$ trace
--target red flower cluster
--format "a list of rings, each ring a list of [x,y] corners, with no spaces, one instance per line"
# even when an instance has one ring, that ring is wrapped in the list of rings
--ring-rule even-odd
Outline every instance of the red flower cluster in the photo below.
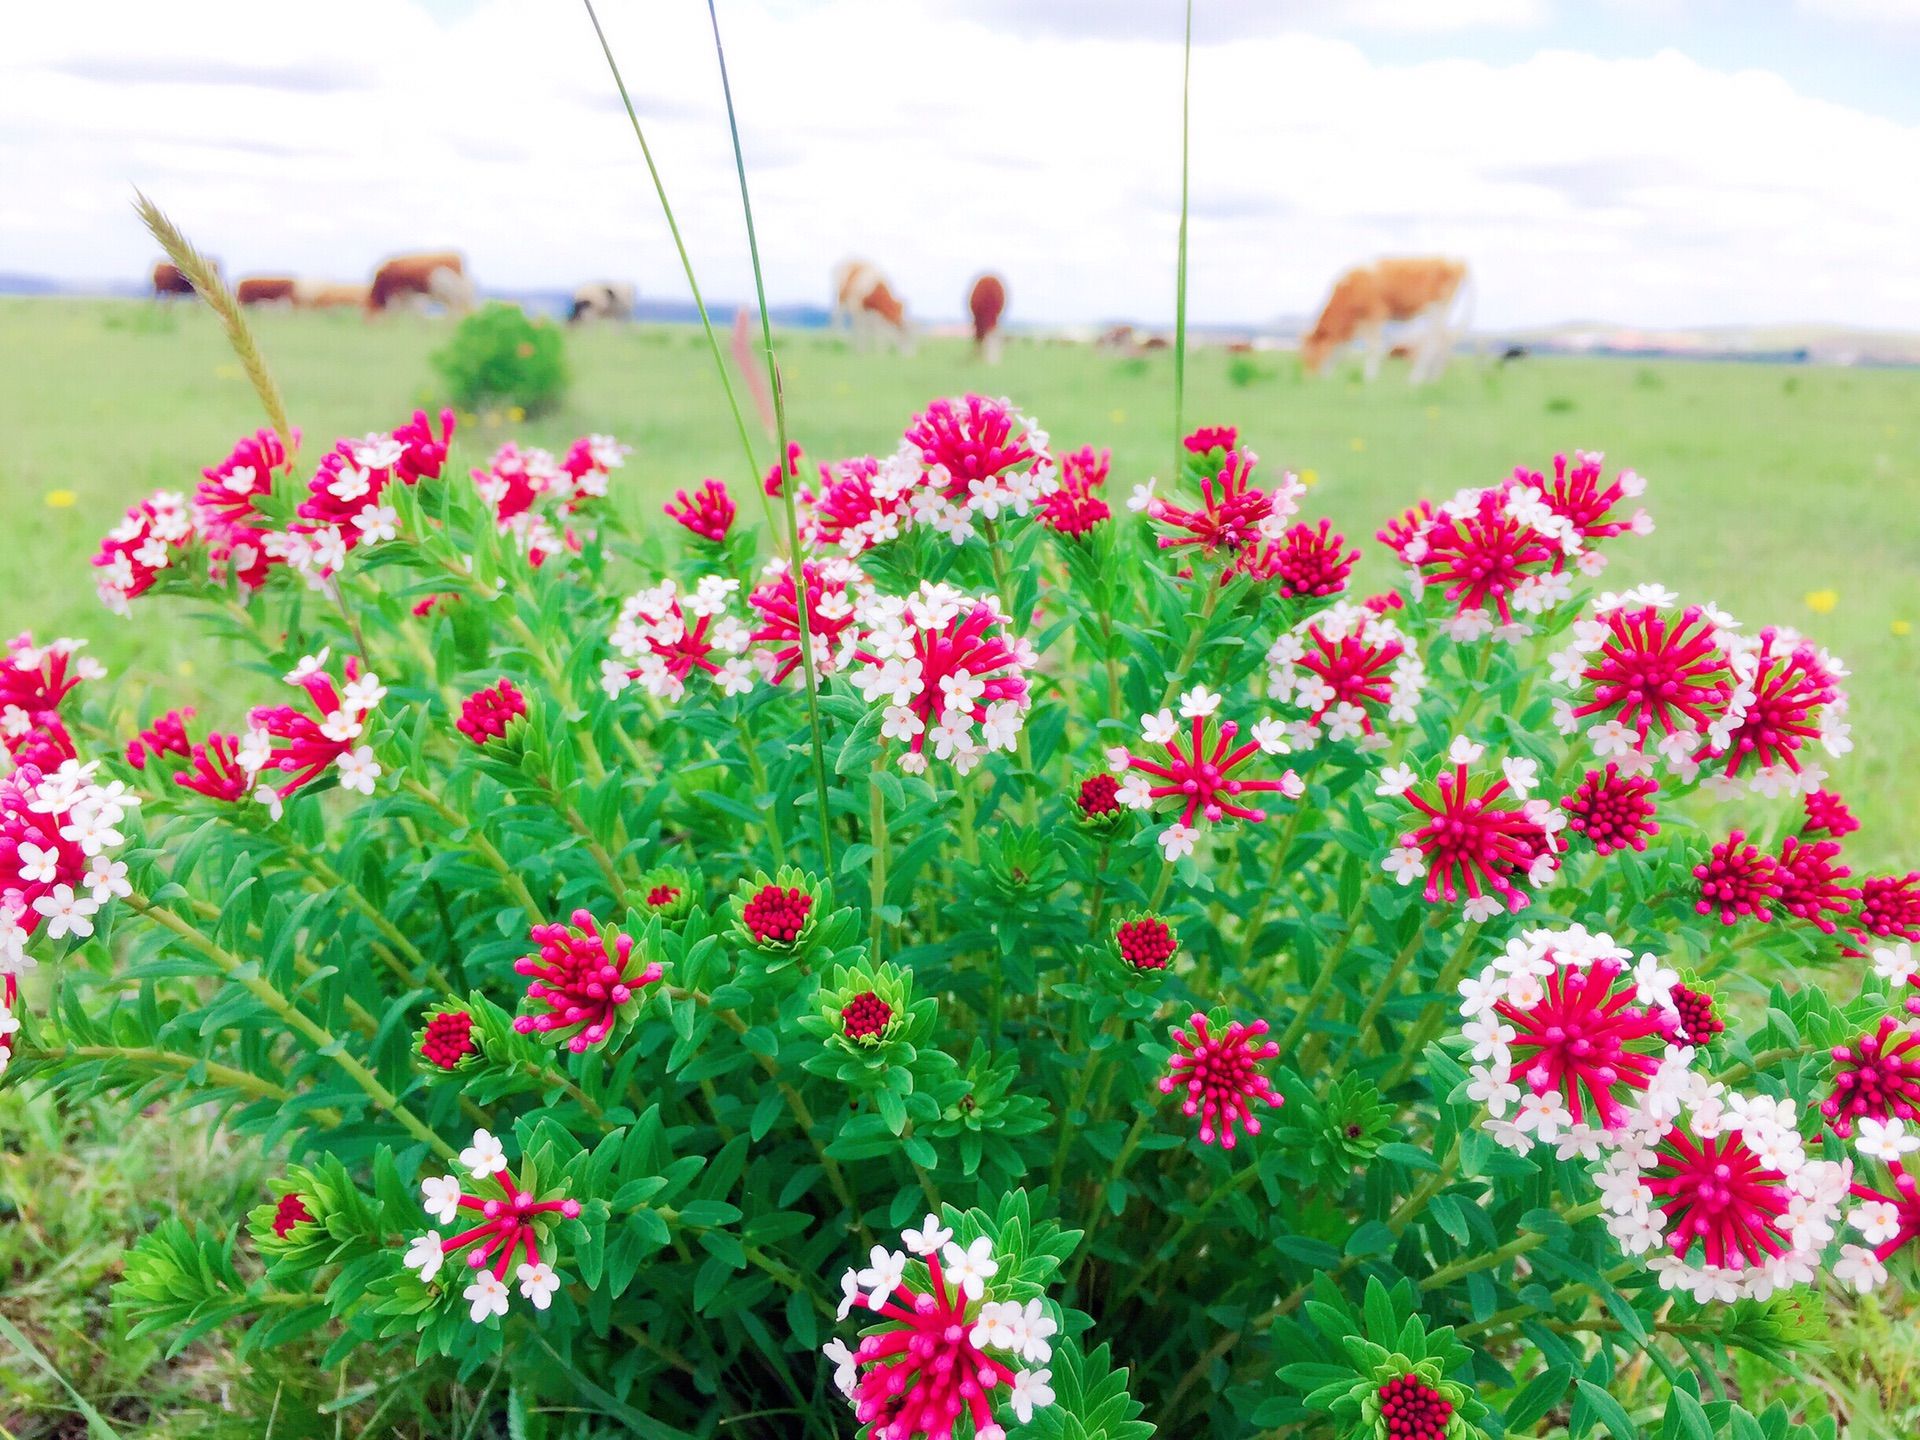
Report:
[[[525,956],[515,962],[515,972],[528,977],[527,1000],[546,1007],[546,1013],[516,1017],[514,1027],[517,1032],[566,1036],[568,1048],[577,1054],[608,1039],[620,1009],[663,976],[664,967],[656,961],[636,972],[631,963],[632,937],[616,935],[614,955],[609,956],[592,913],[580,908],[571,917],[572,926],[551,923],[533,926],[529,936],[541,948],[538,956]]]
[[[1111,452],[1107,450],[1096,452],[1089,446],[1060,457],[1060,485],[1040,503],[1040,522],[1056,533],[1076,538],[1089,534],[1099,524],[1109,519],[1111,512],[1106,502],[1093,493],[1109,479]]]
[[[1702,1245],[1704,1263],[1734,1271],[1764,1265],[1770,1257],[1786,1254],[1795,1247],[1785,1222],[1794,1194],[1785,1174],[1762,1161],[1749,1146],[1743,1130],[1712,1137],[1697,1137],[1678,1127],[1668,1130],[1642,1180],[1666,1216],[1668,1245],[1675,1255],[1685,1256],[1697,1240]]]
[[[169,710],[127,743],[126,760],[136,770],[144,770],[150,756],[156,762],[163,755],[171,754],[186,757],[192,754],[185,723],[197,713],[191,708]]]
[[[1134,969],[1143,971],[1164,969],[1178,950],[1178,940],[1171,928],[1159,916],[1148,915],[1120,923],[1115,929],[1115,942],[1124,962]]]
[[[1814,790],[1804,796],[1803,803],[1806,818],[1801,832],[1811,834],[1824,832],[1837,840],[1860,829],[1860,823],[1851,813],[1842,797],[1836,793],[1824,790]]]
[[[1618,960],[1603,955],[1584,967],[1562,964],[1546,975],[1539,1000],[1524,1007],[1507,998],[1497,1002],[1493,1010],[1512,1025],[1510,1082],[1539,1094],[1558,1091],[1573,1121],[1612,1131],[1624,1121],[1630,1093],[1646,1090],[1660,1066],[1665,1048],[1660,1019],[1655,1010],[1637,1004],[1637,986]]]
[[[478,1051],[472,1038],[473,1016],[465,1011],[443,1011],[433,1015],[424,1029],[420,1045],[420,1053],[427,1062],[439,1068],[451,1070],[467,1056]]]
[[[1668,1021],[1669,1037],[1677,1043],[1696,1048],[1704,1048],[1727,1029],[1726,1024],[1715,1012],[1711,995],[1677,983],[1670,992],[1671,1013],[1660,1010],[1659,1015]]]
[[[1855,939],[1863,943],[1867,937],[1920,942],[1920,871],[1912,871],[1903,876],[1871,876],[1863,879],[1857,915],[1851,928]]]
[[[1658,832],[1654,799],[1659,787],[1651,777],[1621,774],[1617,763],[1609,761],[1604,772],[1589,771],[1576,791],[1562,800],[1561,807],[1568,817],[1569,828],[1586,836],[1593,844],[1597,854],[1603,858],[1624,847],[1644,852],[1648,838]]]
[[[850,561],[836,559],[824,561],[803,561],[802,569],[806,584],[808,629],[817,668],[831,674],[855,657],[844,642],[857,636],[855,599],[866,578]],[[758,647],[751,656],[770,684],[784,684],[801,665],[798,595],[790,567],[777,560],[769,568],[778,572],[750,592],[749,603],[761,621],[748,637]]]
[[[1292,598],[1325,597],[1344,592],[1353,567],[1360,557],[1359,549],[1343,553],[1345,537],[1331,531],[1329,520],[1322,518],[1316,528],[1302,523],[1289,528],[1280,540],[1250,546],[1242,552],[1234,570],[1259,580],[1276,582],[1278,593]]]
[[[296,1224],[312,1222],[315,1217],[310,1213],[301,1196],[291,1191],[280,1197],[271,1225],[274,1235],[280,1239],[286,1239]]]
[[[1920,1038],[1890,1015],[1881,1017],[1877,1031],[1861,1036],[1850,1045],[1835,1046],[1830,1052],[1835,1065],[1831,1094],[1819,1107],[1836,1134],[1844,1138],[1852,1135],[1854,1121],[1863,1117],[1911,1122],[1920,1114]]]
[[[844,1035],[855,1042],[878,1041],[894,1018],[892,1008],[872,990],[860,994],[842,1008],[841,1013]]]
[[[1104,820],[1116,817],[1124,810],[1117,797],[1118,783],[1111,774],[1102,773],[1083,780],[1080,784],[1076,800],[1081,816],[1088,820]]]
[[[1478,610],[1496,613],[1503,624],[1513,620],[1513,599],[1523,585],[1540,573],[1559,573],[1565,558],[1560,547],[1512,511],[1504,487],[1480,491],[1467,506],[1443,509],[1416,543],[1423,548],[1419,561],[1426,586],[1440,589],[1459,611]]]
[[[1231,451],[1237,448],[1238,437],[1237,428],[1233,426],[1204,426],[1198,428],[1183,438],[1184,449],[1193,454],[1204,456],[1216,450]]]
[[[514,719],[527,713],[525,698],[511,680],[503,678],[493,686],[476,691],[464,700],[455,727],[477,747],[484,747],[490,740],[500,738]]]
[[[1435,1390],[1409,1373],[1385,1382],[1378,1391],[1381,1421],[1387,1440],[1444,1440],[1453,1412],[1453,1405]]]
[[[798,887],[784,888],[776,884],[767,884],[749,898],[743,909],[742,920],[755,941],[760,944],[791,945],[798,939],[814,902],[812,896]]]
[[[1779,886],[1779,905],[1789,914],[1814,925],[1824,933],[1833,934],[1839,926],[1828,914],[1847,915],[1861,892],[1840,883],[1852,873],[1846,865],[1834,863],[1842,848],[1835,840],[1808,840],[1788,835],[1775,862],[1774,877]]]
[[[1713,845],[1707,859],[1693,869],[1701,893],[1694,907],[1699,915],[1717,914],[1721,923],[1728,926],[1745,917],[1768,923],[1772,918],[1771,906],[1783,893],[1774,859],[1745,841],[1744,831],[1733,830],[1725,841]]]
[[[664,884],[656,884],[650,888],[645,898],[645,902],[649,908],[662,908],[672,905],[679,897],[682,892],[675,886]]]
[[[1515,881],[1532,883],[1536,864],[1555,871],[1565,841],[1544,827],[1532,805],[1503,802],[1511,786],[1504,777],[1483,785],[1470,778],[1467,763],[1459,763],[1439,775],[1432,800],[1411,789],[1405,792],[1405,801],[1427,819],[1402,837],[1402,847],[1419,852],[1426,866],[1425,900],[1433,902],[1475,901],[1495,896],[1514,912],[1530,903]]]
[[[1218,475],[1201,480],[1202,502],[1198,509],[1187,509],[1158,499],[1149,504],[1147,514],[1179,534],[1160,535],[1158,542],[1162,549],[1196,546],[1201,554],[1211,557],[1216,551],[1225,550],[1230,560],[1268,536],[1276,518],[1275,496],[1251,484],[1250,476],[1255,462],[1253,456],[1230,450]]]
[[[684,489],[677,492],[674,500],[663,506],[664,514],[698,537],[716,544],[723,542],[736,517],[736,508],[724,484],[717,479],[710,479],[691,495]]]
[[[58,709],[82,679],[96,678],[105,672],[96,662],[77,657],[81,642],[61,638],[39,647],[28,633],[15,637],[0,656],[0,741],[15,764],[30,764],[49,773],[77,755],[72,739]]]
[[[1602,714],[1635,731],[1643,745],[1654,726],[1664,735],[1683,728],[1703,733],[1724,709],[1731,688],[1729,661],[1715,640],[1714,627],[1699,607],[1690,607],[1671,620],[1653,606],[1616,608],[1600,617],[1608,636],[1580,674],[1583,682],[1591,688],[1591,698],[1571,711],[1575,719]]]

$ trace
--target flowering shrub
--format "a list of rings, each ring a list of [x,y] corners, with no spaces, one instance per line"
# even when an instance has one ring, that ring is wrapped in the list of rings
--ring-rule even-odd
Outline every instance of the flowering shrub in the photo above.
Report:
[[[463,410],[474,410],[489,406],[520,406],[527,414],[541,414],[559,405],[568,384],[562,332],[553,322],[531,319],[518,305],[494,300],[461,319],[446,343],[432,354],[432,363],[446,388],[446,397]]]
[[[1812,641],[1649,586],[1600,588],[1612,550],[1649,529],[1638,478],[1584,454],[1406,511],[1378,536],[1404,568],[1392,592],[1353,595],[1354,547],[1225,427],[1188,437],[1180,470],[1109,506],[1110,459],[1090,446],[1056,459],[1045,431],[1001,400],[933,402],[888,454],[807,467],[797,446],[766,487],[795,506],[799,556],[714,480],[679,489],[665,524],[632,533],[611,504],[625,447],[589,436],[561,458],[509,445],[482,463],[425,416],[303,461],[295,435],[245,438],[197,491],[140,500],[100,548],[102,595],[136,625],[193,617],[228,637],[236,657],[214,714],[105,684],[73,641],[16,640],[0,665],[0,1060],[10,1080],[222,1108],[230,1129],[285,1160],[254,1214],[169,1218],[130,1254],[117,1300],[132,1327],[173,1341],[229,1326],[247,1353],[317,1330],[334,1364],[369,1346],[506,1378],[511,1395],[656,1435],[861,1433],[873,1440],[1110,1440],[1331,1430],[1385,1438],[1525,1434],[1546,1415],[1632,1434],[1610,1380],[1651,1354],[1689,1434],[1785,1435],[1784,1411],[1753,1417],[1719,1390],[1733,1350],[1783,1365],[1818,1335],[1821,1289],[1893,1285],[1920,1238],[1920,874],[1855,875],[1846,847],[1855,825],[1826,768],[1849,749],[1844,666]]]

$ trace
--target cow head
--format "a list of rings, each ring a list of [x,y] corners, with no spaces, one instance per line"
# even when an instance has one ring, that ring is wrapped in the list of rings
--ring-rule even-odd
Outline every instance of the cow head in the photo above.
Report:
[[[1322,324],[1317,326],[1302,339],[1299,351],[1303,368],[1308,375],[1318,375],[1336,346],[1335,336]]]

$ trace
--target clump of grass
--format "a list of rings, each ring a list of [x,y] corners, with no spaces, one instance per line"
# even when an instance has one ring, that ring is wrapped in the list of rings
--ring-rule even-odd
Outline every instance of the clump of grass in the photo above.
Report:
[[[1227,376],[1229,383],[1237,388],[1247,388],[1255,384],[1273,378],[1273,373],[1250,356],[1237,353],[1230,358],[1227,368]]]
[[[1547,399],[1544,407],[1547,414],[1571,414],[1578,408],[1576,401],[1570,397],[1564,396],[1554,396]]]

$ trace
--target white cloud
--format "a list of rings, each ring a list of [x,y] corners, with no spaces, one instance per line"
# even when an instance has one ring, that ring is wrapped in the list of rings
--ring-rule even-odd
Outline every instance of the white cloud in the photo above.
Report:
[[[1920,187],[1893,182],[1920,172],[1920,130],[1802,95],[1771,73],[1721,73],[1674,53],[1627,61],[1549,50],[1508,65],[1449,59],[1388,66],[1348,41],[1284,31],[1200,39],[1194,58],[1193,313],[1204,319],[1258,319],[1313,310],[1335,273],[1357,258],[1396,250],[1461,253],[1477,268],[1480,318],[1510,324],[1590,314],[1646,323],[1818,318],[1920,327]],[[562,285],[601,276],[637,279],[644,294],[678,297],[685,289],[645,172],[582,11],[537,0],[493,0],[463,19],[439,22],[408,0],[341,0],[328,10],[203,0],[189,28],[162,7],[110,0],[85,12],[38,6],[14,18],[0,66],[0,269],[94,276],[142,274],[154,252],[126,207],[131,185],[143,186],[234,273],[283,269],[348,278],[396,247],[456,244],[484,283]],[[828,269],[846,253],[868,254],[893,273],[918,314],[957,315],[966,279],[986,265],[1009,275],[1014,319],[1168,315],[1178,188],[1179,45],[1176,26],[1087,38],[1010,32],[953,14],[944,0],[739,0],[722,10],[772,296],[824,303]],[[704,6],[605,6],[603,15],[710,296],[750,295],[744,238]],[[1384,14],[1413,0],[1367,0]]]
[[[1920,24],[1920,0],[1796,0],[1796,8],[1807,13],[1833,18],[1897,24]]]

